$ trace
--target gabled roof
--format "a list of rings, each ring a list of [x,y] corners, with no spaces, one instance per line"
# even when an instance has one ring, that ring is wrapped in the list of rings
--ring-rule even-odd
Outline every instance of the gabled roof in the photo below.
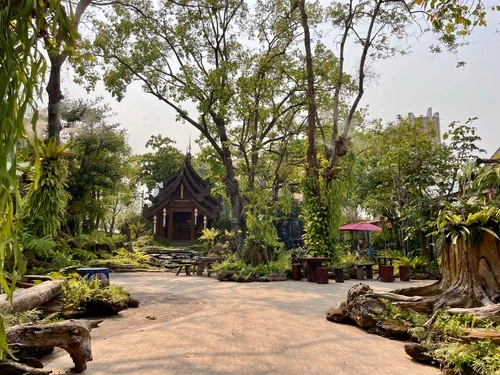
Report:
[[[181,183],[187,191],[189,191],[193,198],[193,204],[198,209],[200,217],[205,215],[210,218],[216,218],[220,212],[219,201],[210,195],[210,187],[208,183],[197,174],[191,164],[191,155],[188,153],[185,157],[184,161],[180,169],[163,181],[163,186],[156,197],[149,197],[152,202],[152,206],[144,209],[143,216],[150,217],[161,214],[164,206],[169,204],[172,195],[179,187]]]

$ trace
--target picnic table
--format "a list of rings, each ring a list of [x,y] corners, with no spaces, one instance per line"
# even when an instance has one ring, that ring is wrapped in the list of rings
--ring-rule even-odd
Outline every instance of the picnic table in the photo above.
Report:
[[[188,260],[180,260],[177,265],[178,267],[178,269],[176,275],[177,276],[179,275],[183,267],[185,269],[186,276],[191,276],[190,270],[191,266],[195,265],[194,261]]]
[[[303,258],[298,258],[297,261],[302,263],[303,262],[307,263],[306,264],[306,268],[307,280],[309,282],[317,282],[317,277],[316,273],[317,269],[321,267],[323,263],[328,262],[332,261],[331,260],[330,258],[316,257],[305,257]]]

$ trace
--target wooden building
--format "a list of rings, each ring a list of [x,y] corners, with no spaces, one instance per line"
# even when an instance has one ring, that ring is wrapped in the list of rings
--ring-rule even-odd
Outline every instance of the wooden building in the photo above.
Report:
[[[187,242],[192,241],[199,237],[202,229],[212,227],[220,212],[220,201],[210,195],[210,188],[207,182],[198,175],[191,165],[191,156],[188,152],[185,158],[182,167],[175,173],[163,181],[163,186],[156,197],[149,196],[152,205],[143,209],[143,215],[151,224],[153,234],[156,240],[164,238],[174,242]]]

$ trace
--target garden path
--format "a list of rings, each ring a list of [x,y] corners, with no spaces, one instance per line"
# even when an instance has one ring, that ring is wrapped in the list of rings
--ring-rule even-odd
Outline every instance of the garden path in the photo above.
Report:
[[[118,316],[106,319],[99,328],[92,331],[93,361],[88,363],[87,374],[96,375],[168,374],[183,375],[194,374],[217,375],[259,375],[263,374],[304,375],[354,374],[361,375],[428,375],[440,373],[438,369],[416,363],[405,354],[403,347],[404,343],[369,334],[353,326],[335,324],[325,320],[325,311],[344,300],[350,287],[356,284],[358,280],[348,280],[343,284],[320,285],[303,281],[294,281],[244,284],[218,281],[214,278],[178,276],[164,272],[111,274],[111,283],[126,286],[141,303],[139,308],[122,311]],[[64,351],[56,351],[45,363],[47,369],[53,370],[55,374],[65,374],[73,366],[70,358]],[[374,280],[364,280],[376,290],[385,291],[403,286],[416,285],[424,282],[384,283]]]

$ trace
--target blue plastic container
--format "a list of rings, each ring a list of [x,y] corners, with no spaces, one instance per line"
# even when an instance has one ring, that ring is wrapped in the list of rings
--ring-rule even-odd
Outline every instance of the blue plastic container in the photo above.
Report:
[[[89,267],[87,268],[78,268],[76,271],[81,277],[91,281],[94,280],[98,280],[102,283],[105,284],[109,284],[109,272],[108,268],[99,268]]]

